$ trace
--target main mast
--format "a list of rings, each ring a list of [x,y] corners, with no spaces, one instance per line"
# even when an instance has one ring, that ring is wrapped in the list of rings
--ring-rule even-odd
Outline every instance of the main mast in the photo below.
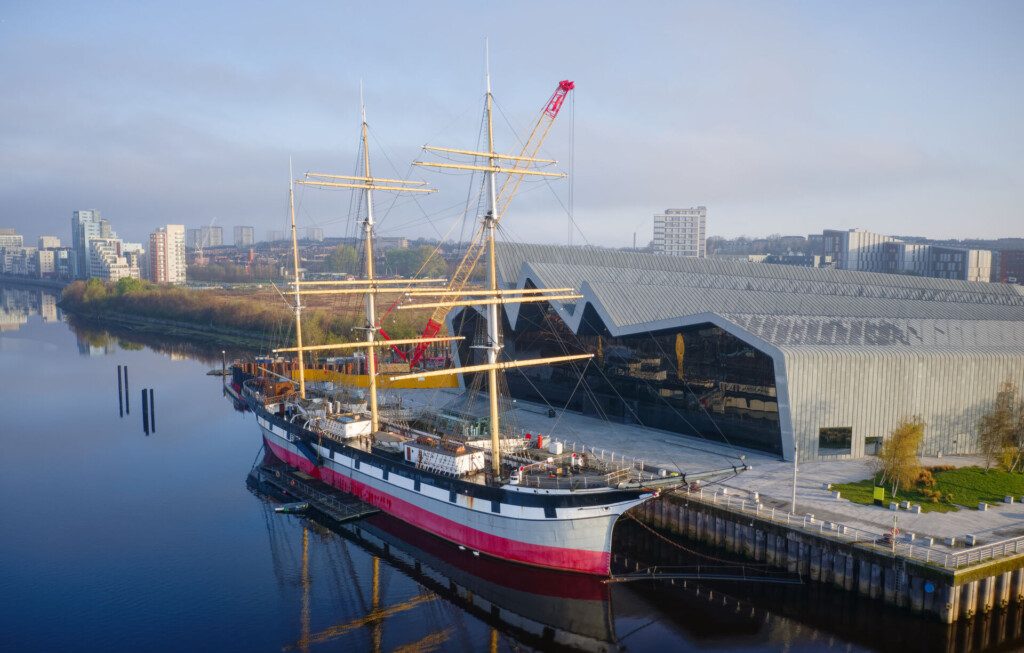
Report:
[[[376,375],[377,369],[374,342],[377,329],[375,305],[375,293],[372,289],[374,276],[373,231],[374,224],[372,190],[369,185],[365,190],[367,216],[364,221],[365,269],[366,281],[369,287],[365,295],[366,311],[366,339],[369,344],[366,349],[366,360],[371,418],[371,433],[376,433],[379,429],[379,417]],[[363,152],[364,176],[368,179],[372,179],[369,154],[368,131],[365,108],[361,93],[361,135]]]
[[[289,203],[291,230],[291,236],[293,248],[294,287],[295,303],[294,307],[296,335],[296,353],[299,369],[299,392],[302,399],[306,398],[304,375],[304,363],[301,318],[301,307],[300,276],[294,203],[294,186],[291,159],[289,159]]]
[[[487,308],[488,345],[487,354],[490,367],[487,371],[492,455],[492,473],[496,479],[501,478],[499,408],[498,403],[497,363],[501,347],[501,335],[498,304],[489,304]],[[488,136],[489,169],[488,173],[489,199],[489,209],[484,219],[489,254],[488,285],[489,290],[496,293],[497,289],[497,279],[495,249],[495,238],[497,222],[497,200],[496,171],[498,161],[495,154],[492,113],[493,100],[488,61],[486,76],[486,112]]]
[[[423,188],[427,182],[372,177],[369,153],[368,128],[364,103],[360,92],[361,140],[364,172],[362,176],[337,175],[322,173],[308,173],[298,183],[303,185],[335,189],[357,189],[365,192],[367,213],[363,225],[365,248],[365,279],[354,281],[300,281],[294,205],[294,182],[290,182],[290,202],[293,249],[297,347],[275,349],[274,352],[297,352],[299,357],[300,395],[305,398],[304,371],[302,357],[303,351],[343,350],[365,348],[372,433],[380,430],[376,374],[377,368],[375,347],[402,344],[418,344],[455,341],[460,338],[428,338],[410,339],[388,342],[375,339],[377,332],[375,299],[377,293],[405,293],[408,287],[426,284],[434,285],[444,280],[436,279],[376,280],[374,268],[373,241],[374,216],[373,209],[373,190],[380,190],[401,193],[434,193],[435,189]],[[347,295],[360,294],[365,296],[366,320],[366,338],[358,342],[325,344],[303,348],[302,344],[300,290],[304,285],[314,287],[302,292],[308,295]]]
[[[498,288],[495,243],[497,224],[525,176],[561,178],[564,174],[530,169],[533,164],[556,162],[535,156],[550,129],[566,95],[574,86],[570,80],[562,81],[543,109],[526,145],[520,155],[500,154],[495,149],[493,118],[493,102],[488,58],[486,66],[485,116],[487,127],[487,152],[424,145],[424,150],[463,155],[486,160],[488,164],[417,161],[413,164],[437,168],[485,172],[488,188],[488,209],[474,238],[455,274],[451,291],[440,293],[425,291],[408,293],[413,296],[430,295],[457,297],[461,299],[423,303],[412,306],[398,306],[399,310],[406,308],[438,308],[424,335],[436,333],[441,313],[457,306],[486,306],[487,336],[487,364],[395,376],[391,380],[487,371],[488,380],[489,416],[491,440],[491,470],[496,479],[501,479],[500,430],[497,370],[591,358],[589,354],[566,356],[525,361],[498,361],[502,347],[500,305],[508,303],[544,302],[554,300],[580,299],[570,288],[527,290],[502,290]],[[470,273],[482,256],[484,248],[488,253],[487,290],[464,289]],[[499,172],[508,175],[499,192],[497,182]]]

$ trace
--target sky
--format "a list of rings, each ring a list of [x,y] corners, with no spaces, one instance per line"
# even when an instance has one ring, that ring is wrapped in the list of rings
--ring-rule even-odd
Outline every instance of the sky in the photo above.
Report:
[[[852,228],[936,238],[1024,236],[1024,2],[601,2],[279,2],[69,3],[5,1],[0,6],[0,227],[16,227],[30,242],[43,233],[69,239],[72,210],[98,208],[123,238],[141,242],[159,224],[222,225],[229,243],[233,225],[254,225],[258,239],[287,225],[289,157],[297,178],[307,171],[353,174],[358,156],[360,81],[364,85],[374,174],[425,179],[440,192],[417,198],[377,196],[379,234],[459,238],[475,211],[480,179],[410,167],[423,144],[476,149],[483,106],[485,38],[489,43],[498,150],[515,153],[560,79],[577,83],[541,152],[573,179],[524,183],[502,223],[506,238],[535,242],[584,243],[617,247],[651,240],[652,215],[668,207],[708,206],[708,234],[723,236],[820,233],[824,228]],[[350,192],[297,189],[299,226],[322,226],[327,236],[352,234]]]

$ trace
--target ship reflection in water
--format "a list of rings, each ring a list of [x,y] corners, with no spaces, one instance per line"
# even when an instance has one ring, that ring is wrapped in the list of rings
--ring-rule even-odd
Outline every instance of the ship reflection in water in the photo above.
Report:
[[[528,649],[606,652],[624,650],[617,642],[612,617],[609,587],[599,577],[533,568],[477,555],[426,533],[382,512],[360,520],[342,523],[318,516],[316,521],[306,520],[305,527],[324,535],[334,533],[357,545],[373,558],[371,577],[341,582],[360,582],[367,587],[353,590],[369,596],[365,612],[340,623],[312,632],[308,629],[308,578],[299,583],[304,589],[301,635],[288,649],[305,650],[312,646],[341,638],[360,628],[370,629],[371,650],[381,650],[381,629],[386,619],[419,610],[426,613],[419,618],[438,627],[408,646],[414,650],[445,648],[444,642],[460,639],[451,624],[437,623],[435,602],[440,599],[491,627],[491,646],[496,650],[500,636]],[[381,563],[411,580],[425,591],[388,603],[381,599]],[[249,485],[256,493],[278,499],[273,488],[257,487],[250,476]],[[304,530],[301,568],[308,569],[308,535]],[[268,511],[268,529],[274,529],[273,520],[283,518]],[[354,588],[337,588],[349,592]]]

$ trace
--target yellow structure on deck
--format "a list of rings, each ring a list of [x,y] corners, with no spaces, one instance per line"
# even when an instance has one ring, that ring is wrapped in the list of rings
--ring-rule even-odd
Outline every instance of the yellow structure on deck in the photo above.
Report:
[[[383,389],[443,389],[459,387],[457,375],[451,374],[444,376],[434,376],[418,378],[409,378],[397,381],[390,380],[387,375],[378,375],[376,386]],[[362,388],[369,388],[369,376],[364,374],[349,374],[332,370],[312,369],[305,369],[305,381],[327,381]],[[292,379],[298,380],[298,370],[291,372]]]

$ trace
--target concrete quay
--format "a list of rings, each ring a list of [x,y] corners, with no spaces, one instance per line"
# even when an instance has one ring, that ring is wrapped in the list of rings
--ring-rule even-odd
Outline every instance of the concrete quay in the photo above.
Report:
[[[931,617],[948,624],[1024,602],[1024,553],[995,558],[960,567],[949,568],[950,553],[919,546],[916,555],[905,542],[893,545],[866,532],[824,520],[772,510],[750,500],[730,501],[727,494],[696,491],[680,491],[666,494],[635,509],[635,516],[644,523],[672,535],[692,540],[800,575],[812,582],[821,583]]]
[[[923,614],[949,624],[1013,604],[1024,606],[1024,503],[994,505],[985,512],[963,507],[959,512],[916,514],[902,510],[897,512],[835,499],[826,484],[859,480],[871,476],[871,459],[801,463],[797,477],[797,510],[792,512],[793,465],[770,455],[701,439],[629,424],[616,424],[561,410],[550,419],[547,406],[517,401],[505,425],[524,432],[541,433],[596,452],[613,452],[652,465],[688,473],[748,464],[752,468],[705,486],[701,492],[672,492],[637,509],[637,517],[653,527],[798,573],[804,577]],[[468,400],[457,390],[407,392],[409,404],[448,405],[483,415],[487,409],[482,399]],[[983,461],[970,455],[923,459],[923,465],[977,465]],[[892,527],[894,515],[901,533],[894,546],[883,539]],[[962,546],[967,534],[975,535],[976,547]],[[948,547],[946,538],[954,538],[956,545]]]

